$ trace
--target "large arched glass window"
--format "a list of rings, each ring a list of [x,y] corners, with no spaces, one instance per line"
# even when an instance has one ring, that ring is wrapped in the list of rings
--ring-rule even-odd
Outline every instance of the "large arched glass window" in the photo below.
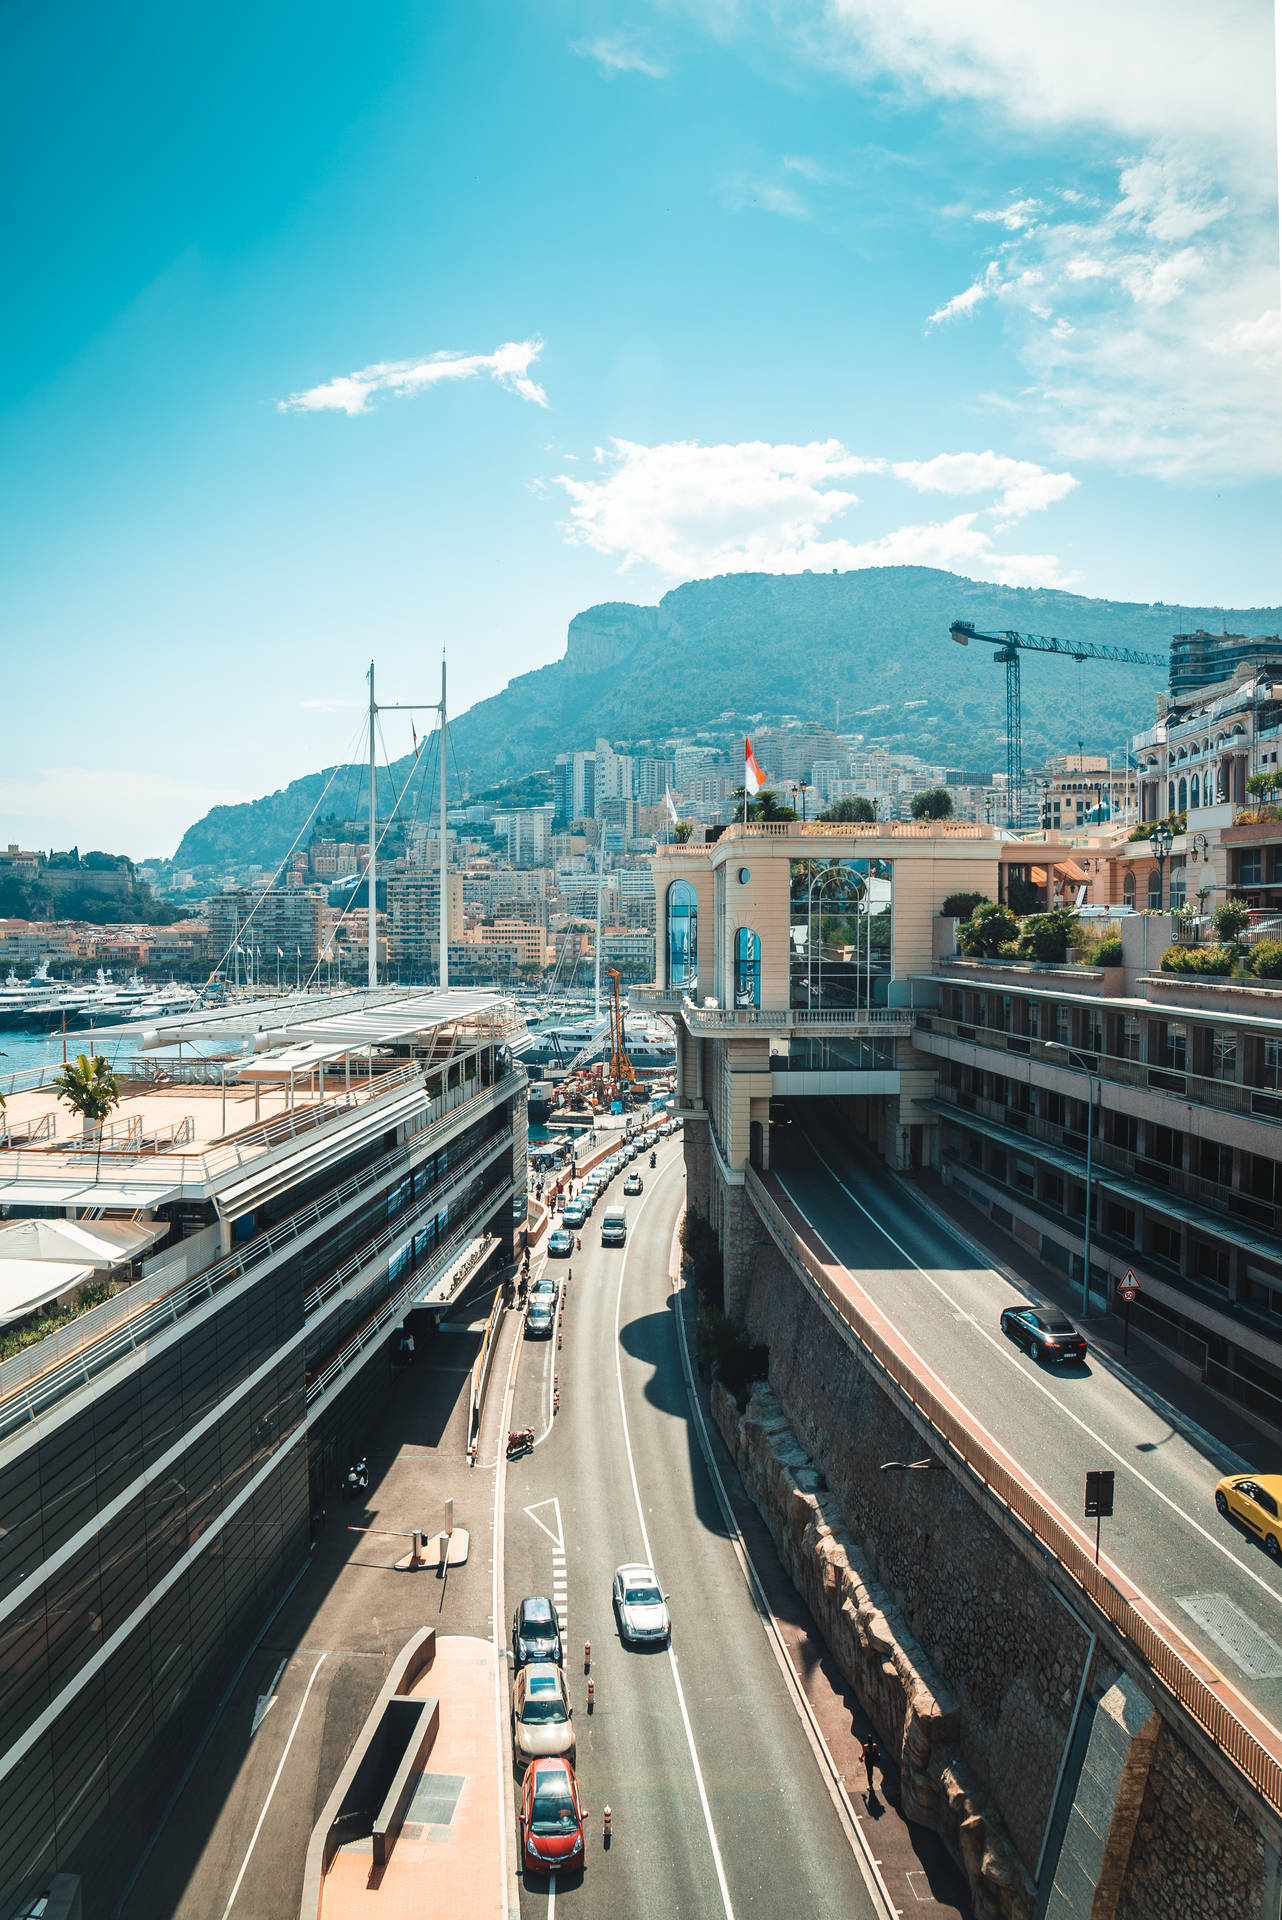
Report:
[[[761,944],[757,935],[750,929],[740,927],[735,934],[734,957],[733,1005],[737,1008],[759,1008],[761,1004]]]
[[[1198,773],[1194,773],[1191,777],[1190,786],[1190,804],[1193,809],[1197,809],[1200,804],[1199,796],[1200,792],[1200,781]]]
[[[1185,779],[1181,778],[1179,782],[1178,797],[1178,806],[1177,810],[1182,813],[1186,811],[1187,807],[1187,784]]]
[[[693,989],[697,978],[697,897],[694,887],[687,881],[676,881],[669,886],[667,897],[667,917],[668,987],[680,989]]]

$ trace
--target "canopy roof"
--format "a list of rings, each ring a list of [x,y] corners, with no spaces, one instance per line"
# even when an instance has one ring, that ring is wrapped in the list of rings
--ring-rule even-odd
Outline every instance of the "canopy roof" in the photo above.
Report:
[[[162,1237],[167,1230],[166,1223],[140,1223],[112,1220],[85,1222],[50,1219],[30,1219],[9,1222],[0,1227],[0,1264],[39,1262],[80,1261],[96,1269],[126,1264]]]
[[[93,1279],[94,1271],[91,1266],[47,1260],[15,1260],[0,1261],[0,1326],[22,1318],[77,1286]]]

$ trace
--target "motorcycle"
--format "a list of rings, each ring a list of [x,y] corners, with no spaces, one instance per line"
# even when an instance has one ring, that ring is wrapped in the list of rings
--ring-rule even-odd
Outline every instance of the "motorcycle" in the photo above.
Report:
[[[651,1169],[655,1169],[657,1162],[657,1157],[656,1153],[652,1151],[649,1157],[649,1165]]]
[[[359,1460],[348,1467],[344,1481],[344,1491],[347,1497],[354,1497],[359,1493],[367,1489],[369,1485],[369,1476],[366,1456],[362,1456]]]
[[[533,1426],[520,1429],[509,1431],[506,1444],[506,1457],[511,1459],[533,1450],[535,1439]]]

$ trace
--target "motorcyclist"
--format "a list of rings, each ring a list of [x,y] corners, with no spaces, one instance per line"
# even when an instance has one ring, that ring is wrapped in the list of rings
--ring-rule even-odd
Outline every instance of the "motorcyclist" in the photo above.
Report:
[[[657,1154],[652,1150],[649,1157],[649,1165],[652,1169],[656,1167],[657,1161]]]

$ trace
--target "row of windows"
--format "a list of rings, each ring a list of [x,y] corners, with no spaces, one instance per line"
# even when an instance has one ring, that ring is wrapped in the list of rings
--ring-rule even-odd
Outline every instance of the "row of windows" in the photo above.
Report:
[[[1043,1041],[1057,1041],[1087,1053],[1102,1054],[1175,1071],[1282,1091],[1282,1039],[1228,1027],[1157,1016],[1127,1013],[1095,1005],[1077,1005],[984,989],[948,988],[944,999],[948,1017],[980,1027]]]
[[[165,1474],[148,1484],[109,1525],[94,1535],[63,1568],[42,1581],[34,1575],[14,1590],[9,1608],[0,1620],[0,1754],[69,1678],[128,1617],[238,1495],[263,1463],[293,1433],[304,1414],[300,1357],[294,1354],[189,1447]],[[239,1518],[226,1531],[235,1539]]]
[[[96,1887],[115,1838],[125,1859],[137,1856],[138,1843],[190,1751],[190,1739],[173,1736],[174,1717],[200,1686],[210,1689],[210,1706],[249,1637],[306,1551],[306,1474],[302,1447],[294,1448],[245,1508],[163,1598],[20,1762],[20,1773],[5,1782],[6,1817],[0,1825],[0,1888],[7,1888],[33,1871],[64,1868],[90,1875]],[[111,1815],[127,1803],[133,1819]],[[103,1629],[83,1629],[100,1645]],[[75,1596],[87,1619],[84,1596]]]

